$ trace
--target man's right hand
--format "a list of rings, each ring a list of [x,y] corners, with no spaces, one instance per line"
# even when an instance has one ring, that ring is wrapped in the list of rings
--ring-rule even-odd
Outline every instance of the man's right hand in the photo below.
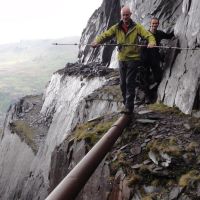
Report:
[[[95,41],[94,40],[91,44],[92,47],[95,48],[99,46],[99,45],[100,44]]]
[[[153,48],[157,45],[153,44],[149,44],[148,43],[147,48]]]

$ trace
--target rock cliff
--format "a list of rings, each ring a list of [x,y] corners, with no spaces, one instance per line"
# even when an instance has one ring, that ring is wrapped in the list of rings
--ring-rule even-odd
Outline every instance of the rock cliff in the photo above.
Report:
[[[95,143],[109,128],[118,116],[116,112],[122,105],[118,74],[116,69],[115,55],[117,50],[112,47],[102,47],[94,50],[82,44],[79,51],[79,59],[77,63],[69,63],[62,69],[54,73],[43,95],[25,97],[10,107],[4,125],[4,130],[1,136],[0,151],[0,199],[4,200],[27,199],[44,199]],[[171,107],[178,107],[182,112],[164,106],[160,108],[151,108],[152,112],[143,110],[144,115],[138,113],[136,124],[131,124],[106,158],[100,165],[79,195],[76,199],[131,199],[135,200],[146,199],[196,199],[200,198],[199,143],[199,119],[182,114],[191,114],[193,109],[199,109],[199,75],[200,71],[198,65],[199,50],[167,50],[165,59],[163,79],[158,89],[158,102],[162,102]],[[148,28],[149,19],[153,16],[160,18],[160,29],[168,32],[175,30],[175,39],[169,44],[184,47],[195,47],[199,45],[199,22],[198,22],[200,2],[196,0],[179,0],[175,1],[155,0],[150,1],[146,0],[104,0],[100,8],[96,10],[89,20],[87,26],[83,31],[80,43],[91,43],[95,36],[115,23],[119,20],[120,7],[125,4],[130,6],[134,13],[133,18]],[[142,112],[143,107],[139,107],[138,112]],[[195,116],[198,117],[198,111]]]
[[[51,162],[52,152],[68,137],[77,124],[83,123],[106,114],[116,112],[118,108],[122,105],[121,98],[117,91],[119,81],[118,74],[115,70],[106,67],[96,63],[85,65],[76,63],[72,64],[68,63],[64,69],[55,72],[43,96],[29,96],[25,97],[15,104],[10,107],[4,126],[4,130],[1,139],[0,152],[1,156],[0,163],[0,169],[1,177],[0,181],[1,189],[1,199],[44,199],[50,190],[49,185],[49,174],[54,168],[51,169]],[[79,159],[82,154],[78,155]],[[81,152],[84,153],[81,148]]]

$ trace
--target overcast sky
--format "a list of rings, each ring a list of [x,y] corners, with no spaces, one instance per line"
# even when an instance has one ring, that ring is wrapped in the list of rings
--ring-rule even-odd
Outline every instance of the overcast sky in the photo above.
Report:
[[[100,6],[103,0],[0,0],[0,44],[4,43],[17,42],[21,40],[28,39],[49,39],[60,38],[70,36],[76,36],[81,35],[82,30],[86,25],[89,18],[94,11],[96,9]]]

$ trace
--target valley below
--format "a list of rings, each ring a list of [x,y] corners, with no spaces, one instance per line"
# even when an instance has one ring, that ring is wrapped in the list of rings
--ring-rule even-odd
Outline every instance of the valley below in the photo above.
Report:
[[[74,45],[66,46],[56,46],[52,44],[56,42],[61,43],[69,43],[73,44],[79,42],[79,36],[75,37],[69,37],[60,39],[34,40],[25,40],[18,43],[8,44],[4,44],[0,45],[0,128],[2,128],[6,112],[11,104],[15,102],[21,98],[26,95],[30,95],[41,94],[45,88],[53,73],[66,65],[66,63],[75,62],[77,59],[78,50],[78,46]]]

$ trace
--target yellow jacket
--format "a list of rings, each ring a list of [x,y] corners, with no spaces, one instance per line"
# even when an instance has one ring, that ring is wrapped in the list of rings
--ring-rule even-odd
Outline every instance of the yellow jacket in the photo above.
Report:
[[[140,24],[136,23],[131,20],[131,21],[128,32],[127,31],[126,35],[122,28],[122,24],[123,22],[121,21],[117,24],[114,25],[106,31],[95,38],[96,42],[100,44],[103,43],[109,39],[116,37],[115,38],[119,46],[118,59],[121,61],[136,60],[140,60],[140,48],[137,46],[126,46],[123,44],[129,44],[127,45],[134,44],[138,44],[139,42],[139,36],[147,40],[149,44],[157,45],[154,36],[148,31]]]

